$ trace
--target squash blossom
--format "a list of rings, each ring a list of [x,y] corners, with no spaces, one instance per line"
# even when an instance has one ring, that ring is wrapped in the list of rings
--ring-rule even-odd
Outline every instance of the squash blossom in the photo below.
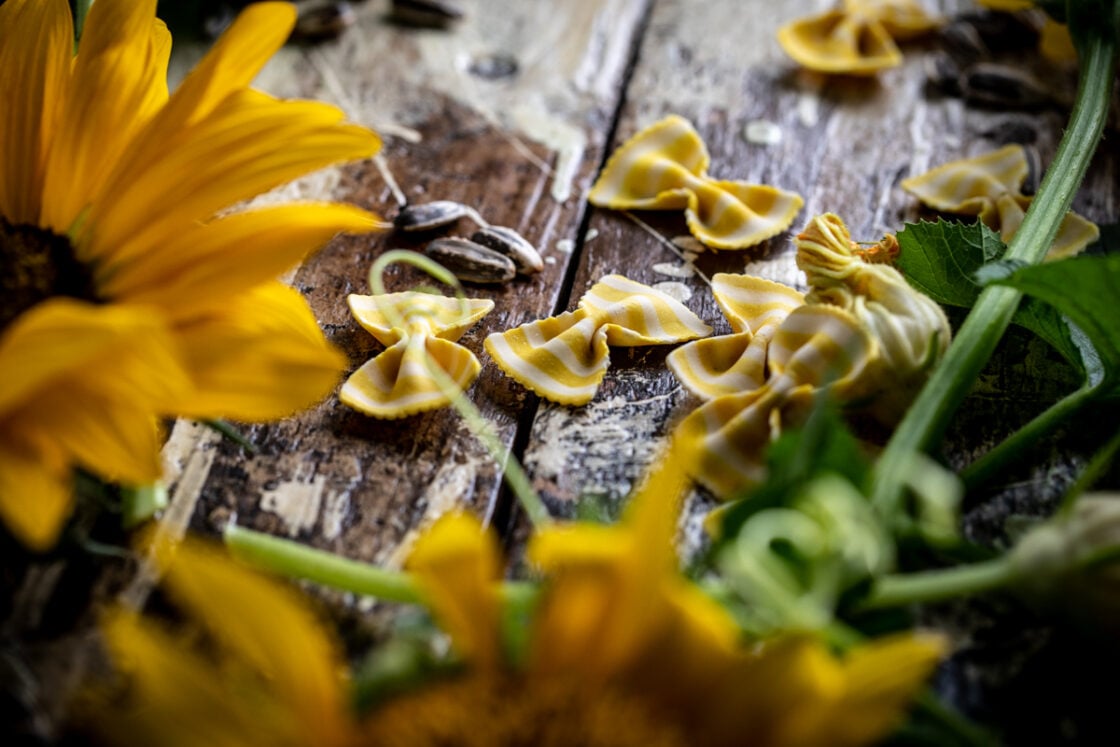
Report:
[[[835,214],[825,214],[814,218],[796,238],[798,267],[806,274],[810,288],[805,302],[829,304],[849,311],[870,331],[878,346],[868,376],[872,389],[871,412],[888,424],[897,421],[923,384],[930,370],[945,352],[950,341],[951,331],[945,314],[937,303],[909,285],[903,276],[889,264],[864,261],[844,222]]]
[[[53,545],[71,509],[73,470],[82,469],[106,481],[145,485],[160,476],[158,419],[170,416],[264,420],[284,417],[321,399],[333,386],[346,360],[326,342],[302,296],[273,279],[338,232],[370,231],[382,225],[374,215],[347,205],[311,204],[235,209],[239,203],[312,170],[375,153],[380,140],[366,128],[345,124],[338,108],[311,102],[281,102],[247,86],[287,37],[296,17],[292,5],[265,2],[247,9],[172,95],[166,85],[170,35],[156,16],[156,0],[101,0],[92,7],[76,54],[70,9],[66,0],[9,0],[0,7],[0,380],[0,518],[21,541],[37,550]]]

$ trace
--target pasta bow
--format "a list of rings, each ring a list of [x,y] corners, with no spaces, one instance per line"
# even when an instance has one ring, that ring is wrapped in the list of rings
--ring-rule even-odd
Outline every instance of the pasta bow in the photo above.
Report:
[[[615,209],[667,210],[684,209],[688,228],[700,242],[714,249],[743,249],[757,244],[787,229],[804,202],[799,195],[770,186],[714,179],[707,175],[710,157],[703,141],[688,121],[679,116],[671,115],[636,134],[613,154],[587,197],[593,205]]]
[[[1022,194],[1021,189],[1028,172],[1027,158],[1021,146],[1012,144],[981,156],[949,162],[924,174],[903,180],[900,186],[928,206],[940,211],[976,216],[986,225],[1000,232],[1003,242],[1009,242],[1018,229],[1033,198]],[[1051,260],[1076,255],[1099,237],[1099,228],[1093,223],[1071,211],[1065,215],[1046,259]]]
[[[838,74],[869,75],[901,63],[903,57],[894,40],[906,40],[923,34],[941,25],[941,20],[930,16],[913,0],[846,0],[836,8],[822,14],[796,20],[781,27],[777,34],[779,42],[788,55],[804,67],[820,72]]]
[[[441,370],[461,389],[468,387],[477,377],[481,367],[479,361],[471,351],[455,342],[474,324],[494,308],[493,301],[480,299],[458,299],[414,291],[374,296],[351,294],[347,299],[352,313],[359,323],[387,348],[352,374],[340,390],[339,399],[349,407],[377,418],[395,419],[446,406],[451,401],[432,377],[429,364]]]
[[[757,277],[721,273],[713,276],[711,284],[713,295],[731,324],[734,334],[714,337],[686,344],[670,353],[667,364],[676,377],[690,392],[704,399],[709,399],[759,388],[765,383],[768,346],[778,327],[794,309],[804,304],[803,294],[790,287]]]
[[[502,333],[491,334],[485,341],[486,350],[507,374],[542,397],[561,404],[578,405],[588,403],[594,396],[609,364],[609,346],[633,346],[667,344],[690,340],[710,334],[712,329],[680,302],[657,290],[618,275],[608,275],[595,284],[581,299],[576,310],[522,325]]]
[[[713,398],[686,417],[676,429],[674,443],[693,478],[721,499],[732,498],[735,492],[762,482],[765,477],[765,452],[774,428],[784,421],[799,420],[811,404],[814,392],[824,389],[847,401],[862,396],[865,385],[863,374],[876,356],[877,344],[870,334],[852,314],[840,308],[822,304],[807,304],[794,309],[776,329],[767,351],[769,377],[763,386]]]

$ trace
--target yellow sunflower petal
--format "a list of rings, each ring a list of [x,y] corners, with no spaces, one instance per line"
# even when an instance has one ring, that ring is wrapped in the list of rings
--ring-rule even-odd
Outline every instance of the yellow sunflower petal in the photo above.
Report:
[[[251,421],[279,419],[315,403],[330,393],[346,363],[344,357],[324,339],[306,302],[298,292],[279,283],[262,286],[231,300],[227,308],[181,326],[176,330],[194,387],[193,392],[179,403],[178,414],[206,418],[223,417]]]
[[[172,130],[193,123],[210,114],[228,95],[249,86],[268,60],[278,51],[288,38],[297,18],[297,11],[290,2],[257,2],[246,7],[177,88],[165,110],[160,114],[159,127]]]
[[[200,744],[233,746],[253,744],[263,738],[262,731],[272,726],[271,720],[263,723],[257,710],[262,704],[258,701],[249,709],[224,686],[211,663],[185,649],[183,641],[140,619],[133,613],[117,610],[105,616],[100,625],[102,635],[117,670],[128,679],[129,697],[124,707],[109,694],[95,693],[89,704],[99,731],[115,745],[160,744],[169,747],[193,747]],[[268,715],[283,719],[285,714],[277,712]]]
[[[156,0],[103,0],[93,6],[86,22],[74,66],[73,78],[47,162],[42,223],[59,234],[65,234],[81,211],[91,199],[135,134],[167,100],[167,61],[170,50],[170,37],[164,24],[155,18]]]
[[[287,709],[301,715],[293,720],[328,744],[337,744],[346,727],[343,718],[346,711],[342,675],[342,664],[335,644],[309,610],[294,593],[238,565],[227,556],[199,544],[187,542],[161,551],[174,555],[168,564],[165,586],[175,600],[204,625],[209,633],[224,644],[235,659],[249,665],[265,679]]]
[[[51,464],[46,455],[30,452],[25,444],[12,443],[7,438],[18,434],[5,433],[5,438],[0,438],[0,516],[5,524],[20,541],[33,550],[44,550],[54,545],[64,524],[70,513],[72,504],[72,474],[68,464]],[[3,424],[6,429],[11,424]]]
[[[5,160],[0,166],[0,215],[12,224],[36,224],[39,220],[43,195],[44,167],[49,145],[58,125],[61,103],[68,91],[73,44],[73,30],[69,5],[63,0],[9,0],[0,7],[0,101],[5,102],[0,114],[0,152]]]
[[[916,634],[902,634],[873,641],[853,649],[841,662],[847,686],[834,711],[821,727],[820,737],[838,745],[866,745],[879,739],[902,720],[907,706],[934,669],[945,652],[947,642],[939,636]]]
[[[102,393],[109,387],[118,386],[124,394],[139,386],[147,391],[149,382],[164,391],[174,391],[181,381],[162,322],[154,318],[149,310],[119,306],[100,306],[58,297],[40,304],[17,318],[0,338],[0,368],[6,385],[0,389],[0,414],[29,399],[66,376],[79,376],[87,387],[96,386]],[[127,354],[130,365],[146,365],[143,373],[135,376],[105,375],[96,378],[89,375],[93,360],[114,363]]]
[[[153,410],[125,399],[104,397],[81,391],[81,385],[76,385],[68,397],[55,396],[41,397],[34,401],[34,414],[24,416],[31,424],[25,427],[31,438],[52,442],[69,454],[74,461],[94,473],[106,479],[137,485],[155,481],[161,474],[160,448],[162,444],[158,424]]]
[[[250,89],[229,94],[206,118],[181,133],[168,132],[163,151],[151,161],[139,162],[131,151],[110,179],[89,215],[90,233],[79,250],[107,267],[150,251],[159,251],[163,241],[213,216],[216,211],[256,195],[310,171],[337,162],[372,155],[381,145],[376,135],[365,128],[342,124],[342,112],[331,106],[314,102],[282,102]],[[158,126],[158,117],[148,127]]]
[[[497,545],[475,518],[458,511],[441,516],[417,541],[407,562],[407,567],[416,574],[434,614],[451,637],[456,651],[464,658],[484,671],[497,671],[502,665],[500,642],[500,607],[496,584],[500,576],[500,560]]]
[[[385,225],[374,215],[351,205],[323,203],[304,203],[271,207],[233,214],[188,229],[164,242],[159,251],[147,253],[107,271],[100,290],[108,298],[160,307],[170,319],[183,319],[222,302],[228,297],[274,278],[339,233],[359,233],[380,229]]]

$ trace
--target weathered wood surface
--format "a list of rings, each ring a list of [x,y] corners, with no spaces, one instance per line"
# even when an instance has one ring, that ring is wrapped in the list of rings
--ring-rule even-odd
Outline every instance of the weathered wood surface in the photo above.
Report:
[[[822,3],[664,0],[489,0],[470,4],[464,21],[445,31],[408,29],[386,23],[381,3],[357,5],[359,24],[334,43],[286,47],[257,83],[274,94],[330,100],[385,137],[381,160],[327,170],[281,190],[281,196],[343,198],[391,217],[397,208],[396,184],[407,200],[453,199],[475,206],[490,222],[515,228],[543,250],[545,272],[498,288],[476,288],[474,295],[494,299],[497,308],[463,339],[483,362],[483,374],[468,394],[522,461],[553,512],[569,515],[578,496],[596,495],[617,506],[646,467],[669,428],[695,405],[664,367],[666,349],[614,349],[608,375],[593,403],[579,409],[543,403],[503,375],[481,349],[486,334],[571,308],[598,278],[614,271],[673,292],[720,333],[728,329],[700,274],[738,270],[801,286],[789,236],[814,214],[830,210],[843,216],[857,238],[874,240],[923,214],[897,183],[940,162],[1020,141],[1049,162],[1066,113],[1055,107],[1024,113],[978,108],[928,89],[923,64],[937,49],[933,41],[910,44],[905,65],[874,80],[828,79],[801,71],[781,53],[772,32],[784,20],[816,11]],[[411,532],[452,506],[466,505],[504,530],[515,550],[526,529],[502,488],[495,466],[454,413],[442,412],[396,421],[376,421],[347,409],[333,396],[309,412],[282,423],[244,429],[260,452],[253,456],[191,423],[176,423],[165,451],[174,525],[214,536],[230,520],[354,557],[390,565],[399,562]],[[623,214],[586,207],[585,195],[605,154],[637,130],[672,111],[693,121],[710,147],[713,176],[770,183],[802,193],[807,204],[791,230],[748,252],[701,253],[694,273],[663,241],[688,234],[681,214],[640,214],[661,240]],[[56,726],[62,697],[79,680],[90,649],[90,607],[83,598],[56,629],[41,629],[42,613],[60,593],[61,563],[40,567],[11,587],[3,629],[6,649],[28,651],[25,712],[36,714],[30,731],[49,735]],[[966,463],[1067,385],[1047,374],[1050,353],[1033,342],[1012,345],[981,384],[952,433],[952,462]],[[367,292],[366,273],[373,258],[389,247],[419,248],[424,239],[391,234],[340,238],[292,273],[330,337],[347,352],[354,369],[381,349],[349,316],[346,293]],[[929,621],[955,631],[961,648],[940,685],[952,700],[1013,735],[1008,706],[993,696],[1030,661],[1050,633],[1031,624],[1014,642],[1014,665],[994,673],[974,651],[993,651],[987,618],[969,609],[958,618],[942,615]],[[978,540],[998,541],[1008,512],[1042,512],[1069,480],[1077,455],[1049,461],[1012,487],[1009,497],[972,508],[968,526]],[[1099,223],[1118,222],[1118,153],[1103,147],[1074,207]],[[101,575],[93,596],[143,602],[151,581],[122,564]],[[751,143],[743,128],[757,119],[775,124],[783,136],[776,144]],[[371,626],[364,605],[342,595],[324,595],[339,614]],[[936,6],[947,15],[972,7],[971,3],[944,0]],[[391,284],[401,290],[419,278],[402,270]],[[177,51],[180,69],[198,54],[189,48]],[[1096,436],[1084,432],[1076,445],[1082,455]],[[465,220],[453,233],[474,230]]]

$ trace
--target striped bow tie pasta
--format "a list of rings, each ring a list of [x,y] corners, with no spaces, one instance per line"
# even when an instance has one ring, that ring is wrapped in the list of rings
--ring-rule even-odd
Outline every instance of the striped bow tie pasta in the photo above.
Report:
[[[734,333],[691,342],[671,352],[666,362],[678,380],[692,393],[704,399],[712,399],[759,388],[765,383],[768,345],[777,328],[794,309],[804,304],[803,295],[793,288],[757,277],[721,273],[713,276],[711,284],[714,296],[729,321]]]
[[[395,419],[446,406],[450,401],[432,378],[428,364],[439,368],[461,389],[468,387],[479,374],[480,363],[472,352],[455,342],[474,324],[494,308],[491,300],[465,299],[465,305],[459,299],[413,291],[376,296],[351,294],[347,299],[352,313],[359,323],[387,348],[352,374],[340,390],[339,399],[349,407],[377,418]]]
[[[809,304],[794,309],[776,329],[768,351],[769,378],[761,387],[740,393],[723,395],[707,402],[684,419],[674,433],[674,446],[692,477],[718,497],[726,500],[764,480],[766,449],[780,423],[800,420],[812,402],[814,393],[824,387],[843,402],[859,395],[864,386],[863,375],[876,354],[876,341],[850,312],[829,305]]]
[[[684,210],[689,229],[700,242],[713,249],[743,249],[757,244],[787,229],[803,204],[801,196],[774,187],[734,181],[719,181],[708,176],[709,154],[701,137],[686,119],[671,115],[636,134],[613,154],[589,194],[588,201],[597,206],[623,210]]]
[[[582,405],[593,399],[609,365],[609,346],[639,346],[677,343],[708,335],[713,330],[683,304],[662,292],[618,275],[608,275],[595,284],[581,299],[576,310],[530,323],[486,337],[485,347],[497,364],[510,376],[542,397],[564,405]]]
[[[979,156],[947,163],[924,174],[903,180],[901,186],[929,207],[940,211],[979,217],[988,227],[1000,232],[1003,242],[1009,242],[1018,229],[1033,198],[1022,194],[1021,189],[1028,172],[1028,162],[1023,148],[1018,145],[1008,145],[996,151]],[[1099,227],[1071,211],[1066,214],[1046,258],[1050,260],[1076,255],[1099,237]]]
[[[833,74],[868,75],[901,64],[902,55],[895,42],[909,39],[926,33],[940,26],[943,21],[929,15],[914,0],[845,0],[834,9],[818,15],[796,20],[781,27],[777,35],[779,42],[787,54],[806,69]]]

